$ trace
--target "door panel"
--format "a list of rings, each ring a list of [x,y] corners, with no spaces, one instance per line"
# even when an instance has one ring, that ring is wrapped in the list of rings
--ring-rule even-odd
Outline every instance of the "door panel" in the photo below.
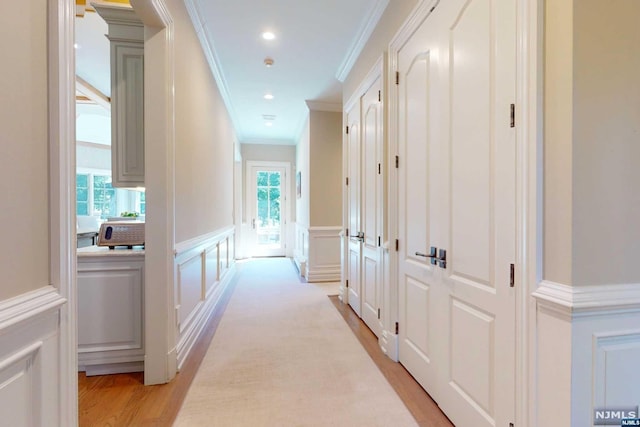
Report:
[[[349,132],[347,136],[348,146],[348,167],[347,174],[349,181],[347,188],[348,200],[348,214],[349,218],[348,229],[349,236],[345,236],[348,240],[348,303],[357,314],[361,317],[361,253],[362,251],[360,239],[350,236],[357,236],[360,230],[361,218],[360,193],[360,153],[361,149],[360,142],[360,109],[358,104],[354,108],[347,112],[346,120],[349,128]]]
[[[408,371],[433,395],[437,389],[438,369],[436,363],[440,332],[438,328],[438,301],[443,299],[439,292],[437,271],[429,259],[417,254],[428,254],[438,230],[434,228],[437,214],[433,208],[443,204],[437,201],[441,193],[432,186],[438,174],[438,166],[434,157],[440,142],[437,114],[441,96],[438,84],[438,51],[433,27],[423,25],[416,36],[401,49],[398,58],[400,81],[398,99],[399,123],[398,146],[400,167],[398,171],[399,241],[398,265],[399,269],[399,358]]]
[[[449,231],[449,264],[442,276],[450,298],[447,316],[451,321],[448,348],[450,353],[445,357],[444,384],[439,402],[443,410],[456,413],[452,420],[460,425],[508,425],[514,418],[515,322],[515,294],[510,285],[510,265],[515,259],[515,151],[516,143],[514,130],[510,128],[509,112],[511,103],[515,101],[515,6],[511,0],[474,0],[459,3],[450,11],[449,54],[449,92],[451,96],[450,141],[451,149],[448,164],[451,189],[448,224],[443,224]]]
[[[381,306],[381,293],[380,252],[379,239],[382,234],[381,228],[382,194],[382,178],[381,169],[383,125],[381,101],[379,96],[381,89],[381,81],[379,77],[369,88],[361,99],[362,119],[362,163],[361,186],[362,190],[361,205],[362,230],[364,234],[364,241],[362,245],[363,278],[362,295],[362,316],[363,320],[377,337],[382,331],[382,326],[377,312]]]
[[[398,89],[399,208],[400,360],[438,403],[454,424],[480,426],[508,425],[514,418],[515,303],[513,290],[509,285],[510,264],[515,260],[515,132],[510,128],[509,111],[515,97],[515,7],[511,0],[452,0],[442,2],[398,52],[400,83]],[[428,254],[431,246],[446,250],[447,266],[431,266],[428,258],[414,256],[416,252]]]

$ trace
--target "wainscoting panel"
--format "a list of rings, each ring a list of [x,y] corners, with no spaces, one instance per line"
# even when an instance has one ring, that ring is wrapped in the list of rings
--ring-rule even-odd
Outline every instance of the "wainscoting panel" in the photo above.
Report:
[[[217,244],[206,249],[205,258],[205,270],[204,274],[206,279],[206,295],[209,295],[212,290],[219,284],[219,250]]]
[[[634,402],[639,402],[637,393],[640,382],[640,369],[628,369],[637,365],[640,360],[640,329],[633,331],[623,331],[594,335],[594,387],[593,391],[594,399],[594,406],[600,408],[622,408],[630,406],[634,406]]]
[[[65,302],[54,287],[48,286],[12,299],[0,302],[0,414],[2,414],[2,425],[13,426],[21,426],[60,425],[61,411],[60,389],[62,379],[60,375],[60,308]]]
[[[567,425],[584,426],[598,424],[594,418],[594,409],[607,409],[636,408],[640,399],[640,371],[636,368],[640,357],[640,284],[584,286],[571,286],[550,282],[542,282],[533,295],[537,300],[537,347],[536,352],[538,380],[536,417],[539,425]]]
[[[197,312],[197,307],[203,300],[202,295],[207,291],[203,292],[203,273],[204,269],[202,261],[203,255],[199,253],[186,261],[177,265],[177,269],[178,279],[177,283],[178,289],[178,319],[179,333],[183,333],[189,326]]]
[[[222,294],[232,279],[235,272],[235,263],[232,255],[233,243],[235,236],[235,227],[230,227],[183,242],[176,245],[175,256],[176,286],[176,303],[178,344],[177,348],[178,368],[179,370],[207,321],[215,310]]]
[[[335,226],[333,227],[310,227],[308,230],[308,254],[306,270],[306,277],[309,282],[339,282],[341,278],[341,238],[340,234],[342,230],[342,226]]]

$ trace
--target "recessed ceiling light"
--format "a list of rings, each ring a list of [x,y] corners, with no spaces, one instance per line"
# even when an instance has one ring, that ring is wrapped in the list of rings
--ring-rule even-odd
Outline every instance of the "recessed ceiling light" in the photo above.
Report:
[[[264,99],[269,100],[273,100],[274,98],[274,96],[270,93],[268,93],[264,95]]]
[[[266,123],[265,121],[265,126],[270,127],[274,126],[273,125],[273,122],[267,121]]]
[[[262,38],[266,40],[274,40],[276,36],[275,35],[273,32],[267,31],[262,33]]]
[[[79,49],[80,47],[81,46],[77,43],[74,43],[74,47],[75,49]]]

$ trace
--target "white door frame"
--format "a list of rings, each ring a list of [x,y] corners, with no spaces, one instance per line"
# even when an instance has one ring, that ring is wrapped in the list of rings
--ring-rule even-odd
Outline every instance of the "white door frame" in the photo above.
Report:
[[[59,416],[57,422],[65,426],[77,426],[78,420],[77,346],[76,228],[75,223],[76,214],[75,179],[76,169],[75,146],[75,51],[73,47],[75,41],[75,2],[68,0],[49,1],[48,13],[49,99],[49,169],[50,249],[50,281],[67,303],[60,307],[60,331],[59,356],[57,361],[59,376]]]
[[[251,256],[252,245],[248,241],[253,238],[254,233],[251,224],[251,219],[255,214],[253,210],[255,191],[255,184],[253,183],[252,172],[253,168],[284,168],[285,172],[285,177],[281,181],[283,199],[281,202],[281,231],[282,229],[281,241],[284,246],[283,252],[285,257],[289,249],[287,245],[288,241],[287,236],[287,231],[289,227],[289,203],[291,199],[289,180],[291,179],[291,162],[267,161],[256,161],[246,160],[245,190],[247,231],[248,239],[243,240],[248,247],[243,248],[247,256]]]
[[[536,348],[535,301],[531,295],[541,280],[542,256],[542,216],[540,210],[542,206],[542,130],[542,102],[541,95],[543,70],[541,58],[543,52],[542,31],[543,1],[517,0],[516,131],[517,135],[516,222],[516,369],[515,377],[516,385],[515,425],[535,425],[536,404],[535,400],[536,368],[535,352]],[[400,48],[423,21],[439,0],[421,0],[414,9],[389,45],[388,77],[387,84],[389,91],[387,125],[389,139],[388,152],[389,188],[388,211],[390,240],[398,238],[398,175],[394,160],[398,152],[397,130],[398,96],[395,80],[398,54]],[[398,296],[398,256],[396,251],[390,251],[389,295],[385,295],[385,304],[389,307],[390,321],[385,322],[384,336],[387,342],[392,342],[395,351],[390,354],[397,354],[398,338],[392,326],[399,317]]]
[[[75,3],[68,0],[56,0],[49,9],[49,52],[50,124],[49,128],[51,176],[50,199],[51,225],[51,280],[67,303],[61,308],[59,368],[60,375],[59,394],[60,425],[74,426],[78,424],[77,301],[75,228],[75,187],[76,164],[75,157],[75,32]],[[158,146],[146,153],[156,153],[161,177],[155,184],[160,198],[157,202],[166,218],[158,222],[150,234],[149,229],[153,224],[147,223],[148,235],[157,235],[158,242],[165,242],[157,246],[157,261],[154,265],[163,265],[157,271],[160,280],[154,281],[147,277],[147,283],[155,286],[145,285],[145,298],[156,295],[158,310],[145,310],[152,316],[157,327],[150,333],[146,331],[145,345],[147,352],[145,363],[145,383],[160,383],[169,381],[176,374],[175,363],[167,350],[172,342],[171,327],[174,314],[171,299],[173,292],[173,246],[174,240],[173,189],[174,185],[173,152],[174,139],[173,126],[173,22],[164,0],[146,2],[132,1],[146,26],[154,27],[162,33],[162,43],[155,45],[155,59],[161,67],[146,67],[153,69],[156,76],[152,82],[163,90],[144,92],[155,94],[146,105],[155,105],[154,111],[144,111],[149,123],[165,123],[167,128],[157,128],[158,132],[153,132],[153,127],[146,127],[147,142],[157,133]],[[151,262],[153,249],[147,248],[146,263]],[[147,155],[146,166],[154,162]],[[166,292],[157,292],[164,288]]]

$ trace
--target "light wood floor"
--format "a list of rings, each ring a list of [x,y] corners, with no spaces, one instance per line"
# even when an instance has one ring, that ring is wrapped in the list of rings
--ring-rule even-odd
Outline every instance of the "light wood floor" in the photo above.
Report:
[[[142,373],[126,374],[86,377],[83,373],[79,373],[79,427],[98,426],[104,427],[137,426],[171,426],[175,419],[193,379],[207,350],[235,286],[235,280],[226,291],[222,298],[220,309],[209,321],[202,336],[194,347],[182,370],[169,384],[144,387]],[[431,426],[436,427],[452,425],[429,396],[400,364],[392,362],[380,350],[375,336],[348,306],[341,303],[337,297],[329,297],[361,343],[408,408],[420,426]]]

